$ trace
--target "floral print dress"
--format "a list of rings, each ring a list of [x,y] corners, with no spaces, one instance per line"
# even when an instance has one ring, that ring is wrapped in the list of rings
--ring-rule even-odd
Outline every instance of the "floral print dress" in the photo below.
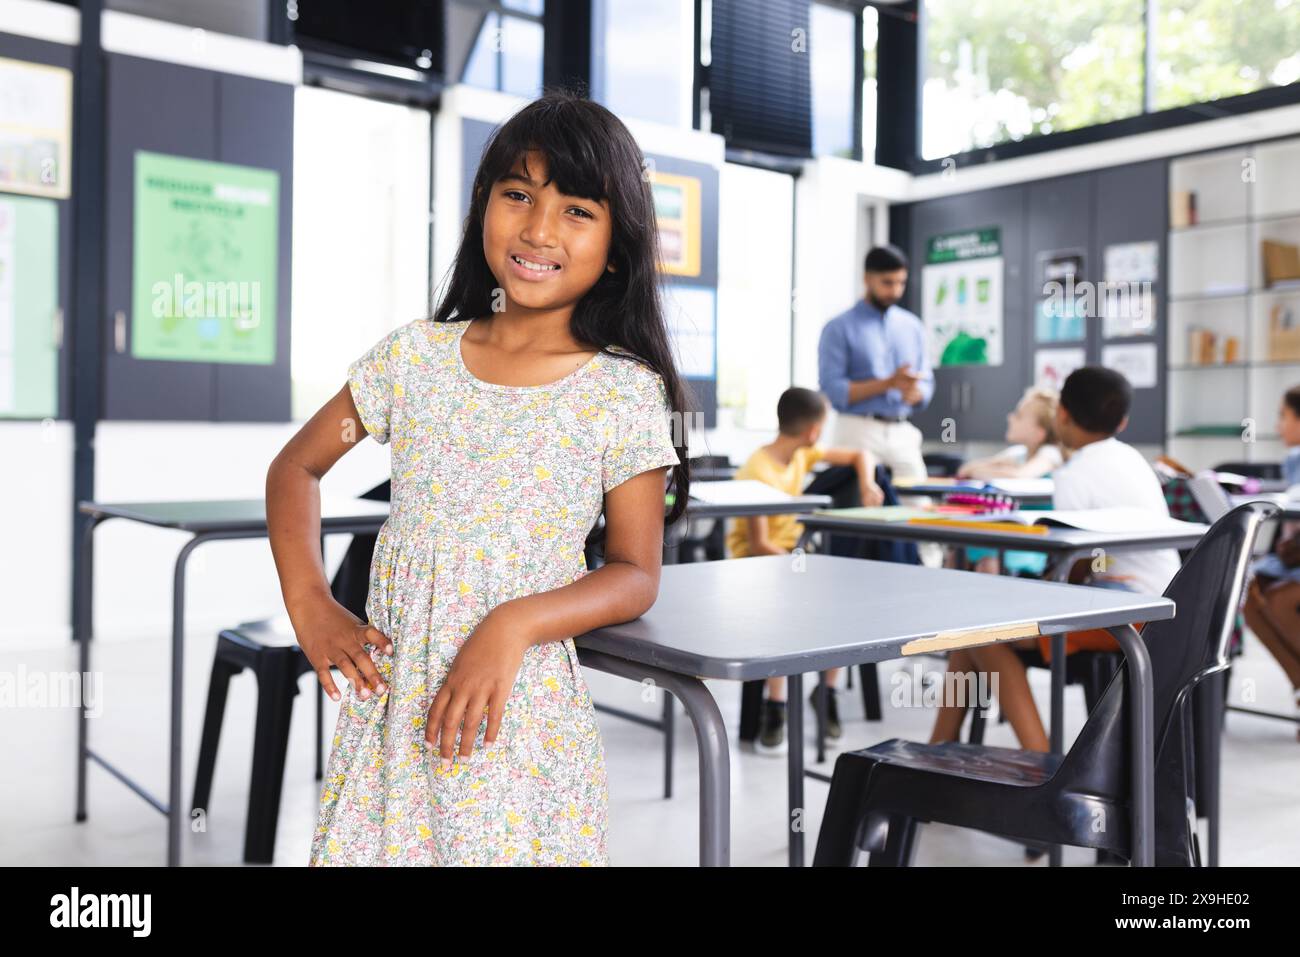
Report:
[[[428,710],[460,647],[495,604],[564,586],[586,575],[584,540],[601,512],[604,492],[643,471],[678,464],[663,377],[626,354],[603,352],[556,383],[513,387],[479,380],[464,365],[459,343],[469,320],[436,323],[422,318],[396,329],[349,367],[349,387],[364,427],[378,442],[391,444],[392,512],[377,536],[366,608],[369,621],[393,642],[393,655],[369,648],[387,691],[363,700],[345,683],[308,865],[607,865],[607,783],[602,739],[572,637],[527,647],[493,749],[482,748],[486,722],[480,723],[473,754],[443,771],[438,753],[423,747]]]

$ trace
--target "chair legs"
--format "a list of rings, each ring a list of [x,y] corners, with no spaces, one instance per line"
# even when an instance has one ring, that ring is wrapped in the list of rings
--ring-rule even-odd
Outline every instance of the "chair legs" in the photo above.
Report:
[[[244,859],[246,863],[272,864],[294,698],[298,694],[297,677],[291,657],[284,655],[267,656],[258,676],[258,697],[254,749],[246,825]]]
[[[861,691],[863,702],[865,718],[869,721],[878,721],[882,719],[882,709],[877,666],[875,662],[860,665],[859,669],[862,687]]]
[[[884,849],[869,853],[868,867],[902,867],[911,866],[914,854],[919,823],[913,818],[900,815],[890,815]]]
[[[203,727],[195,785],[190,811],[201,809],[206,813],[209,806],[216,759],[230,681],[232,677],[243,671],[243,667],[217,657],[213,665]]]
[[[863,806],[872,762],[848,753],[837,758],[814,854],[813,866],[846,867],[854,863],[864,822]]]

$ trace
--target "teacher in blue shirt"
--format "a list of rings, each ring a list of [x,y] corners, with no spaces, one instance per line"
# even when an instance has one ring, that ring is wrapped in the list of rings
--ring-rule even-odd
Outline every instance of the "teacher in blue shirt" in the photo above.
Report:
[[[870,249],[864,260],[865,295],[853,307],[830,320],[822,330],[819,343],[819,387],[837,413],[833,444],[865,448],[881,463],[889,466],[895,478],[925,478],[926,470],[922,455],[922,432],[908,420],[913,410],[926,408],[932,398],[934,383],[923,324],[916,315],[898,305],[909,277],[906,254],[890,244]],[[937,564],[941,553],[938,549],[924,548],[921,556],[926,565]]]

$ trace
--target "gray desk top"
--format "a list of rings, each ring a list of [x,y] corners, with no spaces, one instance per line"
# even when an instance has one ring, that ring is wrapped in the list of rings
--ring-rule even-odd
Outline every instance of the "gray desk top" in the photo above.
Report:
[[[258,531],[266,528],[265,505],[262,499],[105,503],[83,501],[78,505],[81,512],[103,518],[120,518],[164,528],[188,531],[192,533]],[[831,498],[823,495],[802,495],[784,503],[710,505],[693,499],[688,502],[688,516],[694,518],[721,518],[759,515],[807,513],[831,504]],[[322,496],[322,530],[359,525],[372,525],[377,530],[388,516],[390,508],[389,502]]]
[[[837,516],[834,510],[816,512],[802,519],[806,531],[856,532],[865,535],[901,541],[927,541],[958,545],[979,546],[1049,553],[1061,553],[1099,548],[1124,549],[1160,548],[1188,549],[1195,546],[1209,526],[1194,530],[1150,530],[1118,532],[1095,532],[1049,525],[1047,534],[1026,534],[952,525],[937,525]],[[998,521],[999,515],[976,517],[973,521]],[[1041,513],[1028,512],[1030,517]]]
[[[697,677],[742,680],[817,671],[832,667],[896,658],[928,649],[903,647],[911,642],[962,631],[968,644],[988,644],[993,637],[968,633],[1034,622],[1041,635],[1172,618],[1175,605],[1165,598],[1121,591],[919,566],[813,554],[803,557],[801,566],[789,555],[752,557],[663,567],[658,602],[640,619],[591,631],[575,639],[579,646]]]
[[[738,503],[712,504],[692,498],[688,500],[687,514],[690,518],[713,519],[767,515],[797,514],[801,515],[810,513],[818,509],[824,509],[832,504],[831,496],[824,495],[806,495],[792,496],[789,502],[753,504]]]
[[[159,527],[188,531],[197,534],[216,531],[232,532],[266,530],[265,502],[261,499],[233,500],[111,503],[81,502],[78,509],[83,513],[103,518],[121,518]],[[321,502],[321,517],[322,531],[332,527],[372,524],[377,531],[389,514],[389,503],[362,499],[331,498],[323,495]]]

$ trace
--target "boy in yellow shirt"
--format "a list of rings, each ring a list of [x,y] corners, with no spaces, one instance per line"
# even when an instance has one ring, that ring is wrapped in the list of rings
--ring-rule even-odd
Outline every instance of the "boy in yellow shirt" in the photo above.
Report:
[[[820,392],[794,386],[783,393],[777,403],[778,434],[772,442],[755,450],[733,478],[757,480],[792,495],[800,495],[814,464],[822,460],[831,465],[854,467],[863,505],[879,505],[885,496],[875,480],[875,461],[865,449],[842,447],[827,448],[818,444],[829,408]],[[731,519],[726,541],[729,558],[792,553],[804,528],[794,515],[788,514]],[[768,678],[757,750],[763,753],[780,753],[784,750],[786,711],[784,677]],[[834,686],[840,669],[827,670],[827,738],[834,740],[841,736]],[[811,700],[815,708],[820,685],[812,690]]]

